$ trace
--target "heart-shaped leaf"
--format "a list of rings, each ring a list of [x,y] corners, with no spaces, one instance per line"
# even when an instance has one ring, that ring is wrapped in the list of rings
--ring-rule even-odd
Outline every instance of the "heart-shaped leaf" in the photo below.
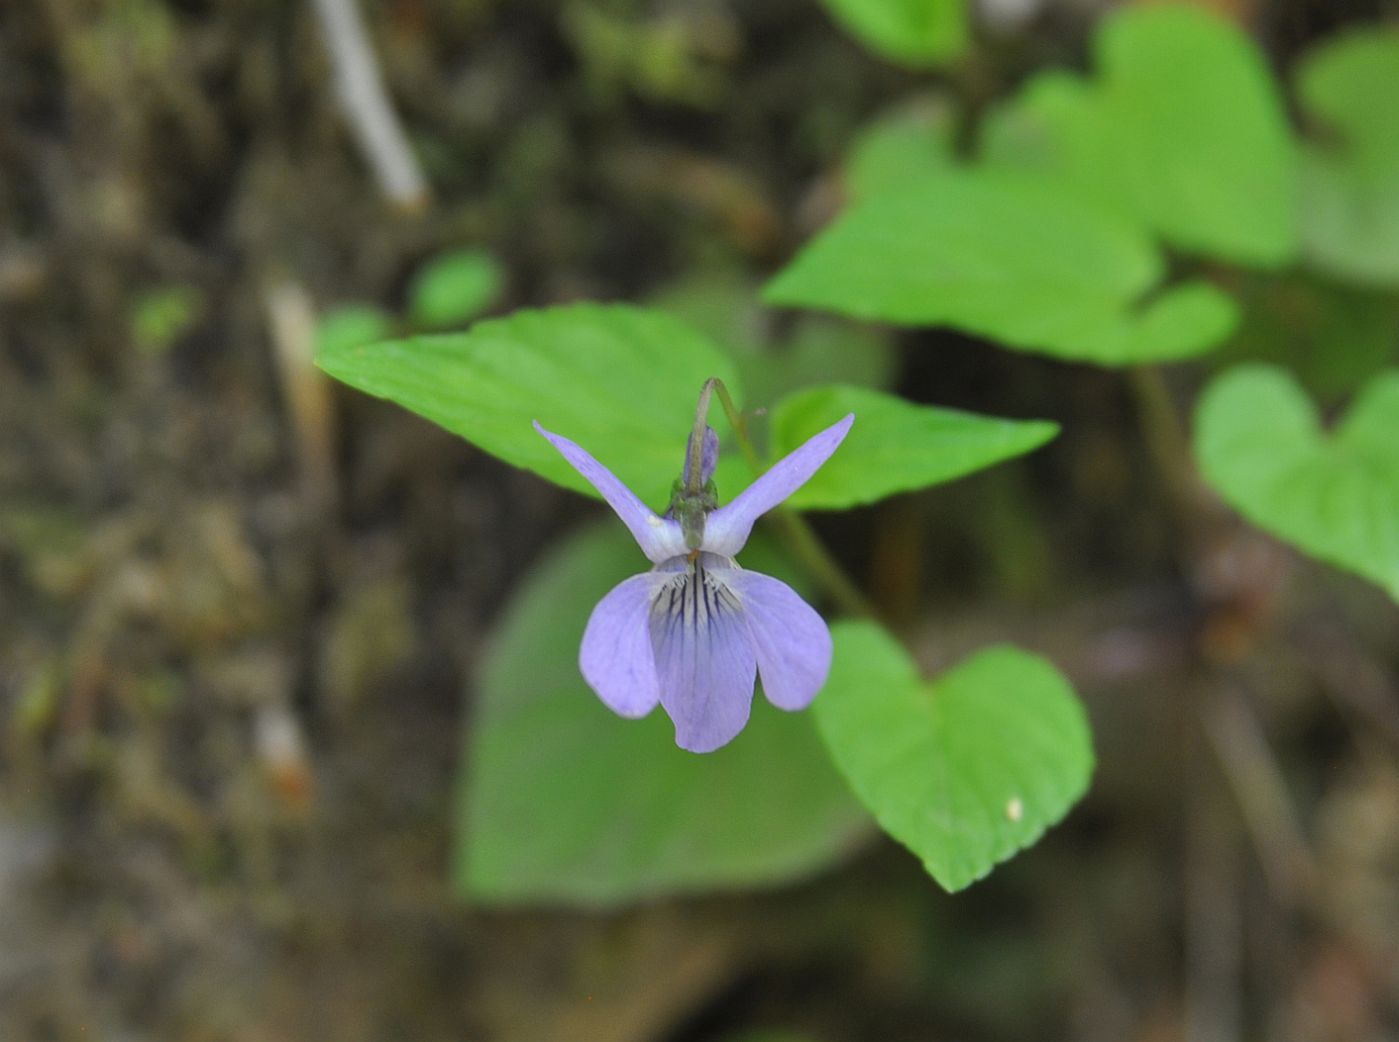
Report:
[[[1090,732],[1083,709],[1066,681],[1045,659],[1010,646],[998,646],[977,653],[929,683],[904,650],[880,626],[864,622],[842,622],[834,625],[835,655],[831,677],[814,706],[821,735],[853,789],[888,833],[915,852],[937,882],[954,892],[985,876],[995,865],[1035,842],[1045,829],[1061,819],[1086,790],[1094,764]]]
[[[1017,421],[910,403],[899,397],[858,387],[834,385],[800,391],[783,398],[774,411],[772,425],[775,457],[784,455],[852,411],[858,419],[838,451],[787,503],[798,509],[837,509],[867,503],[892,495],[950,481],[1035,449],[1057,435],[1059,425],[1046,421]]]
[[[706,378],[718,376],[741,401],[739,382],[731,361],[696,331],[664,313],[624,305],[580,304],[516,313],[508,317],[480,322],[465,332],[422,336],[371,344],[336,344],[320,351],[316,363],[329,374],[365,392],[394,401],[514,465],[528,469],[560,485],[596,497],[597,493],[531,426],[534,420],[582,445],[651,506],[660,510],[669,500],[671,484],[679,474],[698,394]],[[749,483],[740,460],[722,459],[717,483],[729,499]]]
[[[1163,288],[1164,262],[1148,235],[1134,222],[1042,178],[1010,171],[946,171],[859,202],[816,238],[765,287],[764,298],[771,303],[820,308],[856,317],[912,325],[948,325],[1023,349],[1071,360],[1117,365],[1185,358],[1210,350],[1227,336],[1237,318],[1233,300],[1209,284],[1197,282]]]
[[[1363,30],[1336,37],[1308,53],[1297,73],[1297,89],[1302,106],[1319,128],[1306,145],[1303,160],[1303,230],[1307,255],[1317,266],[1342,277],[1375,285],[1399,286],[1399,116],[1399,30]]]
[[[675,747],[673,727],[659,711],[640,721],[615,717],[587,687],[578,670],[578,645],[591,609],[612,586],[647,564],[620,524],[580,533],[545,559],[513,597],[476,678],[476,702],[469,722],[455,877],[464,894],[489,903],[564,902],[589,906],[615,905],[653,895],[769,884],[810,873],[844,854],[870,832],[867,818],[832,767],[808,714],[782,713],[757,696],[749,726],[732,744],[701,757]],[[780,574],[757,532],[743,554],[744,564]]]
[[[1098,77],[1090,82],[1058,71],[1039,76],[988,120],[981,139],[986,160],[1042,170],[1144,222],[1173,246],[1247,264],[1278,267],[1297,254],[1297,158],[1281,95],[1258,46],[1236,26],[1197,7],[1174,4],[1126,6],[1102,22],[1096,41]]]
[[[925,175],[957,164],[956,142],[957,130],[956,110],[951,98],[935,95],[916,98],[883,115],[862,128],[849,150],[844,169],[844,185],[853,198],[864,198],[916,181]]]
[[[1256,525],[1316,557],[1375,581],[1399,601],[1399,370],[1389,370],[1371,380],[1328,436],[1313,405],[1289,374],[1269,365],[1238,366],[1214,380],[1201,398],[1196,417],[1195,452],[1204,476],[1228,503]]]

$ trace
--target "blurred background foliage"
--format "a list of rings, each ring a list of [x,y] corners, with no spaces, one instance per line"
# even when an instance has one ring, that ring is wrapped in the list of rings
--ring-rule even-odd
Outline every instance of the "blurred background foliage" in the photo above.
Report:
[[[920,44],[881,60],[881,30],[851,24],[852,1],[376,0],[362,5],[388,89],[431,192],[409,205],[385,200],[344,119],[312,6],[275,0],[28,0],[0,5],[0,1039],[586,1040],[708,1042],[972,1039],[1389,1039],[1399,1026],[1399,694],[1394,605],[1377,589],[1309,562],[1223,514],[1187,539],[1136,423],[1140,403],[1112,373],[1002,352],[946,330],[901,333],[757,307],[755,289],[862,187],[897,175],[907,151],[966,153],[985,114],[1047,66],[1091,70],[1089,39],[1106,5],[1088,0],[981,0],[962,22],[918,23]],[[736,348],[751,400],[821,378],[893,386],[912,400],[1061,423],[1063,435],[1033,457],[968,481],[822,521],[822,530],[933,667],[1004,637],[1045,652],[1074,680],[1095,724],[1099,771],[1088,799],[1035,849],[953,899],[889,842],[853,849],[840,868],[768,893],[652,902],[627,912],[480,911],[451,891],[454,779],[484,646],[522,577],[575,524],[581,502],[396,408],[332,388],[309,364],[317,339],[453,326],[483,313],[586,298],[654,301]],[[1330,411],[1399,353],[1399,310],[1384,254],[1336,253],[1330,273],[1226,274],[1244,317],[1224,356],[1285,363]],[[1399,15],[1389,0],[1217,0],[1207,5],[1247,26],[1281,76],[1321,39]],[[846,169],[851,144],[892,111],[936,134],[890,135]],[[1362,128],[1380,120],[1317,71],[1308,130],[1335,98]],[[1202,374],[1173,370],[1174,391],[1192,394]]]

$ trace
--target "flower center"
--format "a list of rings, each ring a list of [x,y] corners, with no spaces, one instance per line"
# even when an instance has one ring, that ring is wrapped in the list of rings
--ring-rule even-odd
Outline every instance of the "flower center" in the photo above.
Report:
[[[720,576],[724,569],[734,567],[728,559],[716,554],[693,552],[683,557],[674,558],[659,569],[670,573],[655,595],[650,612],[650,631],[654,644],[688,633],[692,635],[706,631],[716,617],[740,613],[743,605],[738,596]]]

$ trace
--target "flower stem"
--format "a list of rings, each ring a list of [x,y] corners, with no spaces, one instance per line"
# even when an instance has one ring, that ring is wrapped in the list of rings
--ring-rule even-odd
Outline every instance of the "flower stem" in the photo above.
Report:
[[[832,555],[803,516],[788,508],[778,508],[770,515],[776,524],[784,530],[787,536],[786,549],[793,554],[832,598],[845,614],[862,618],[876,618],[877,614],[873,605]]]
[[[1192,467],[1192,455],[1188,435],[1161,369],[1150,365],[1138,365],[1129,370],[1129,382],[1136,400],[1139,420],[1148,451],[1162,476],[1169,502],[1183,531],[1189,540],[1198,537],[1201,497]]]
[[[847,615],[874,619],[877,614],[872,604],[826,547],[809,523],[800,513],[785,507],[777,507],[769,515],[787,536],[786,548]],[[740,449],[755,477],[761,475],[765,468],[748,434],[746,419],[736,406],[722,380],[712,378],[707,381],[701,394],[701,411],[697,420],[697,429],[702,433],[711,391],[715,392],[736,435]],[[697,463],[692,459],[692,470],[697,469]]]
[[[761,474],[765,469],[748,435],[746,417],[738,410],[723,381],[717,378],[711,378],[705,385],[706,390],[712,389],[717,393],[727,418],[734,429],[745,460],[756,476]],[[702,400],[707,409],[708,399],[707,394],[702,391]]]

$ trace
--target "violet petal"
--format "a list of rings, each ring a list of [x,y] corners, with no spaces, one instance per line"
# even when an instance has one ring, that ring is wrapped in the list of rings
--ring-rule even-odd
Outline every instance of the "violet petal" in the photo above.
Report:
[[[719,439],[715,431],[706,425],[701,453],[701,475],[699,484],[701,488],[711,480],[717,466],[720,448]],[[682,480],[688,485],[690,473],[690,457],[689,452],[693,439],[693,432],[687,439],[687,447],[682,476]]]
[[[673,578],[657,594],[650,615],[650,634],[660,686],[660,701],[676,727],[676,745],[696,753],[710,752],[730,742],[744,727],[749,717],[756,673],[756,661],[742,607],[737,598],[719,582],[706,578],[702,565],[695,565]]]
[[[829,629],[822,617],[785,583],[761,573],[740,569],[724,573],[724,580],[741,598],[753,645],[765,695],[778,708],[791,711],[805,709],[827,680],[832,657],[832,640]]]
[[[735,556],[747,541],[753,525],[760,516],[781,503],[805,483],[834,452],[846,436],[854,419],[854,414],[849,414],[835,424],[815,435],[760,476],[732,502],[711,512],[706,518],[702,550],[730,557]]]
[[[632,718],[644,716],[656,706],[661,695],[649,630],[651,603],[658,584],[656,573],[645,573],[625,580],[609,592],[593,610],[583,636],[579,659],[580,669],[585,679],[606,705],[621,716]]]
[[[548,431],[535,421],[534,426],[599,493],[628,528],[647,557],[657,563],[687,552],[680,523],[659,516],[652,511],[614,475],[586,451],[565,437]]]

